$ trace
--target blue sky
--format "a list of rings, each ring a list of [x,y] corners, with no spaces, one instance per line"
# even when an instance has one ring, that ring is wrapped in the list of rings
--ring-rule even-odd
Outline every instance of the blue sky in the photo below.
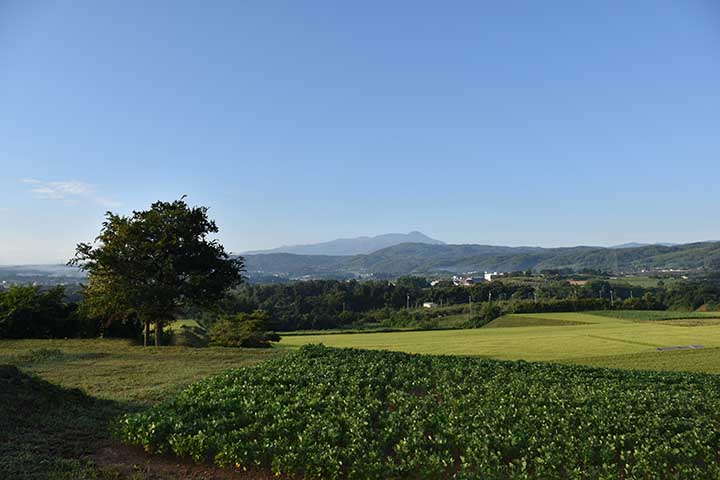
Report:
[[[70,257],[76,243],[93,239],[107,209],[124,213],[187,194],[191,203],[207,205],[221,228],[220,237],[230,250],[239,251],[367,234],[418,230],[447,242],[555,246],[580,244],[607,245],[633,241],[691,241],[720,238],[720,187],[720,3],[713,0],[385,2],[277,1],[0,1],[0,264],[60,262]]]

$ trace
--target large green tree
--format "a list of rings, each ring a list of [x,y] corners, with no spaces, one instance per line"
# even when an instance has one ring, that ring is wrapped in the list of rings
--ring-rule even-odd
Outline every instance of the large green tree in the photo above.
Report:
[[[180,308],[191,306],[209,307],[219,301],[227,291],[243,282],[244,260],[240,257],[230,258],[219,241],[208,237],[218,231],[216,223],[207,217],[207,207],[190,207],[183,198],[172,202],[156,202],[146,211],[134,211],[129,217],[107,212],[99,235],[93,243],[79,243],[74,258],[68,262],[88,272],[89,280],[85,293],[88,307],[93,314],[111,319],[137,316],[144,324],[144,344],[147,345],[151,321],[155,323],[155,345],[159,345],[163,325],[172,320]]]

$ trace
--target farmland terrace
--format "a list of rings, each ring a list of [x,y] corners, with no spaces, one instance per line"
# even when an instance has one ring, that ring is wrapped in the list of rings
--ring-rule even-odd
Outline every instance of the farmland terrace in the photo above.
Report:
[[[717,312],[616,312],[513,314],[498,318],[482,329],[351,334],[289,336],[282,339],[282,345],[295,346],[312,343],[321,343],[327,346],[390,350],[428,354],[468,355],[511,360],[544,361],[638,369],[655,369],[720,373],[720,326],[717,321],[720,316]],[[697,344],[704,345],[703,351],[658,352],[657,347],[664,347]]]

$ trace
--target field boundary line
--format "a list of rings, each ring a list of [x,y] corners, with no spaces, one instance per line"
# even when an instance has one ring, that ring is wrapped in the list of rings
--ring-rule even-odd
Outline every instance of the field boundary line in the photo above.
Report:
[[[587,335],[588,337],[595,338],[624,343],[637,345],[653,347],[659,347],[663,345],[659,344],[655,344],[635,341],[603,336],[601,335]]]

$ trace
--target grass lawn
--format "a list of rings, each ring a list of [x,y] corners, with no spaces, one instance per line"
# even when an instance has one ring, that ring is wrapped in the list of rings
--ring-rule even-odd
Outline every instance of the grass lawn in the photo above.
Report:
[[[255,364],[283,352],[282,348],[259,350],[224,348],[149,347],[145,349],[122,340],[99,339],[95,340],[0,340],[0,363],[17,367],[23,373],[19,377],[11,372],[0,372],[0,411],[4,412],[0,420],[0,479],[40,479],[123,478],[119,474],[96,466],[97,454],[112,444],[109,431],[110,422],[120,414],[146,407],[205,377],[231,368]],[[139,471],[129,476],[140,479],[161,478],[149,473]],[[178,478],[203,478],[189,475]]]

